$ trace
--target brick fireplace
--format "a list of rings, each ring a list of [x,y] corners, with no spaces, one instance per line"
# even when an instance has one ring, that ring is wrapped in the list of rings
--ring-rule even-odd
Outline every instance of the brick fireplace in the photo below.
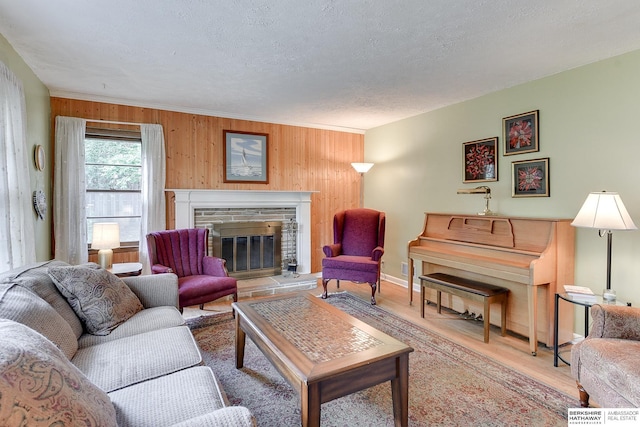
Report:
[[[284,264],[294,252],[297,263],[297,273],[311,273],[311,255],[310,228],[311,224],[310,205],[312,192],[273,191],[193,190],[167,189],[175,194],[175,229],[185,228],[204,227],[209,228],[211,235],[209,253],[214,254],[213,242],[214,224],[226,222],[267,222],[274,221],[282,223],[281,240],[281,257],[274,257]],[[292,235],[289,231],[295,222],[296,233]]]

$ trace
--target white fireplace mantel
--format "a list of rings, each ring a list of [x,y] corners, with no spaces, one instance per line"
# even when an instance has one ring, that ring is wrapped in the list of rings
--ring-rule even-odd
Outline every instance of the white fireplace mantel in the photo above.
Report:
[[[248,208],[271,207],[296,207],[296,221],[298,225],[298,238],[297,247],[299,252],[297,256],[299,273],[307,274],[311,272],[311,195],[314,191],[261,191],[239,190],[212,190],[190,189],[166,189],[165,191],[175,193],[175,228],[194,228],[195,210],[205,208]]]

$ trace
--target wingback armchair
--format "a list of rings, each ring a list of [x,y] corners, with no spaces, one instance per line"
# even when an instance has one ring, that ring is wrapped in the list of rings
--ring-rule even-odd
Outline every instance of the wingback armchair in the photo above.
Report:
[[[640,308],[609,305],[592,305],[591,312],[593,322],[590,332],[584,340],[572,347],[571,354],[571,372],[577,383],[582,407],[588,407],[590,396],[600,407],[619,408],[640,408]]]
[[[327,298],[327,284],[332,279],[336,279],[338,289],[340,279],[354,282],[369,283],[371,287],[371,304],[376,305],[375,294],[377,288],[379,293],[381,259],[384,253],[385,219],[385,213],[370,209],[359,208],[341,211],[335,214],[333,222],[333,237],[334,243],[323,247],[325,257],[322,261],[322,275],[323,291],[322,298]]]
[[[237,302],[237,279],[228,276],[224,259],[208,256],[208,228],[194,228],[153,232],[146,235],[152,274],[165,273],[175,273],[178,277],[179,309],[188,306],[199,305],[202,310],[204,304],[229,295],[233,295],[233,300]]]

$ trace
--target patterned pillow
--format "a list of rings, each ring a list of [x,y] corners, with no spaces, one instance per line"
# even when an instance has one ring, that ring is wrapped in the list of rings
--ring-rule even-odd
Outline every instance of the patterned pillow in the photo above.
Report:
[[[143,309],[141,302],[125,283],[111,273],[94,265],[51,267],[47,271],[56,286],[65,297],[75,312],[85,325],[87,332],[96,335],[107,335],[119,325]]]
[[[66,358],[58,348],[41,335],[24,325],[10,320],[0,320],[0,426],[42,426],[65,425],[102,426],[116,426],[116,413],[108,395],[93,384],[73,365]]]

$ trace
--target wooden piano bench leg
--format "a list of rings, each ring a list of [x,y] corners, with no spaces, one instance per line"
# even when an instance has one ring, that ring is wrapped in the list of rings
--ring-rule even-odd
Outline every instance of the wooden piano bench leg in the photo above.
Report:
[[[501,303],[501,336],[506,336],[506,327],[507,305],[507,294],[505,293],[501,300],[500,305]]]

